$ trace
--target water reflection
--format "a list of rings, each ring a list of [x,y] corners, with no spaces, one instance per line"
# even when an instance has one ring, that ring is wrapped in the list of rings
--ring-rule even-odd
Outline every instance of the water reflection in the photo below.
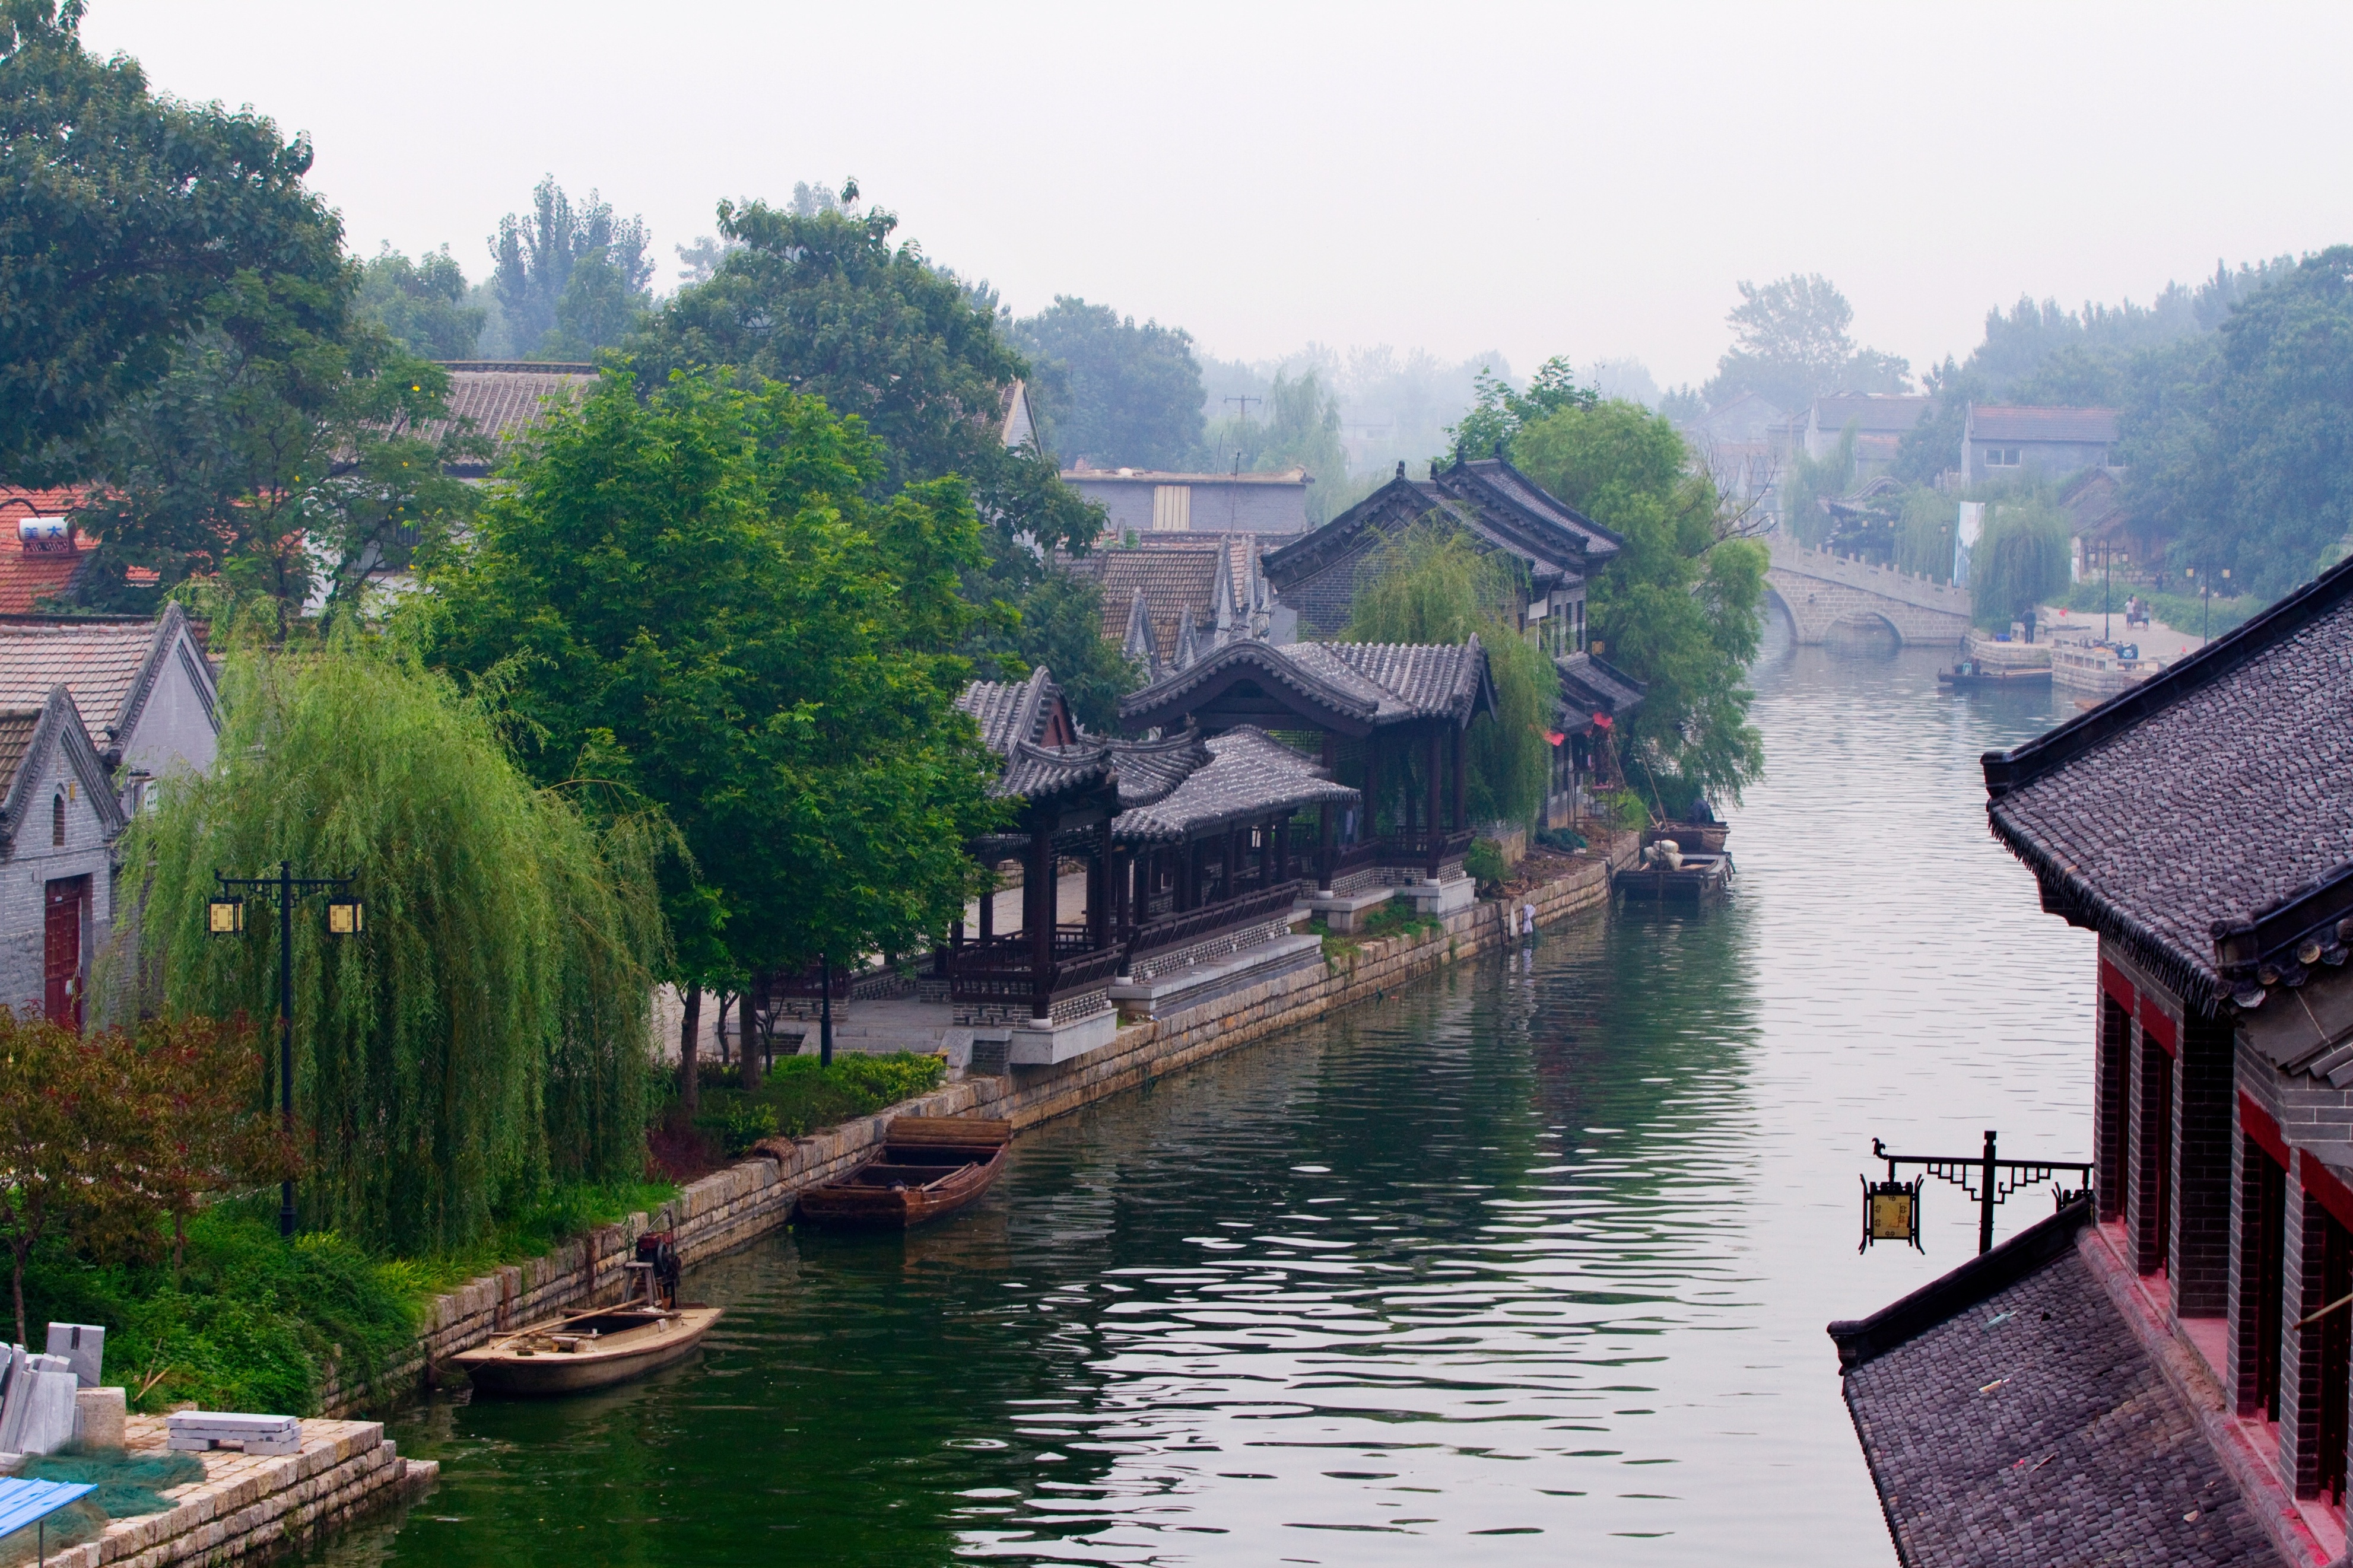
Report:
[[[337,1563],[1887,1563],[1892,1554],[1844,1414],[1823,1322],[1888,1301],[1973,1249],[1974,1216],[1957,1193],[1928,1194],[1926,1257],[1855,1250],[1857,1184],[1871,1139],[1968,1149],[1989,1125],[2013,1148],[2083,1157],[2089,941],[2038,912],[2031,882],[1986,836],[1976,754],[2047,726],[2049,700],[1940,696],[1928,652],[1860,658],[1785,648],[1757,671],[1772,774],[1736,818],[1735,896],[1705,916],[1589,920],[1547,933],[1535,948],[1187,1074],[1022,1139],[998,1193],[978,1209],[912,1239],[781,1236],[696,1274],[691,1288],[733,1309],[702,1364],[594,1402],[433,1407],[398,1428],[406,1449],[444,1460],[443,1484],[402,1521],[352,1534],[321,1555]],[[2005,1233],[2044,1212],[2029,1194],[2001,1218]]]

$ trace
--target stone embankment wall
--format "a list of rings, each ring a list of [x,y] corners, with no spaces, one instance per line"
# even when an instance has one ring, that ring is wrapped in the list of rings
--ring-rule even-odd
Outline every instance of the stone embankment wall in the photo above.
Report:
[[[1364,942],[1343,959],[1216,998],[1188,1011],[1122,1028],[1110,1045],[1065,1063],[954,1081],[925,1096],[799,1140],[769,1142],[759,1154],[691,1184],[659,1210],[599,1229],[555,1252],[488,1274],[434,1301],[413,1350],[368,1384],[323,1389],[322,1408],[340,1414],[433,1382],[448,1359],[515,1326],[621,1295],[638,1235],[668,1228],[687,1264],[740,1247],[786,1223],[798,1194],[854,1167],[877,1150],[895,1115],[998,1117],[1009,1120],[1018,1131],[1428,975],[1514,940],[1509,923],[1523,904],[1534,904],[1539,929],[1609,900],[1611,869],[1631,862],[1638,837],[1617,833],[1607,848],[1580,855],[1572,871],[1514,899],[1480,901],[1445,919],[1442,930]]]
[[[47,1561],[56,1568],[96,1568],[117,1563],[125,1568],[161,1568],[182,1563],[215,1564],[295,1545],[360,1513],[415,1494],[433,1480],[438,1465],[402,1458],[378,1423],[312,1419],[303,1422],[303,1446],[298,1453],[276,1458],[220,1451],[204,1456],[206,1478],[164,1493],[174,1506],[164,1512],[115,1521],[97,1540],[48,1551]],[[166,1440],[164,1417],[142,1416],[126,1423],[127,1444],[133,1451],[163,1449]]]

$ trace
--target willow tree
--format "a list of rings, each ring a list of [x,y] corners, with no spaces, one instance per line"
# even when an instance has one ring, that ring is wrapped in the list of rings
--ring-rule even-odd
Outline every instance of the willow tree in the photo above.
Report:
[[[366,915],[362,935],[331,937],[316,901],[294,917],[295,1101],[308,1156],[300,1195],[306,1223],[406,1250],[459,1246],[479,1235],[501,1209],[532,1200],[551,1179],[619,1180],[643,1172],[651,969],[661,960],[662,927],[651,884],[649,833],[628,817],[600,834],[563,791],[535,789],[516,767],[490,716],[442,679],[346,634],[312,651],[234,654],[226,675],[220,767],[165,784],[159,809],[134,824],[124,853],[151,878],[142,903],[145,1002],[170,1014],[275,1016],[278,953],[275,910],[257,903],[241,937],[209,937],[206,922],[215,870],[260,876],[288,859],[300,876],[354,872]]]
[[[1527,589],[1519,558],[1483,549],[1460,528],[1440,519],[1419,521],[1387,542],[1360,575],[1347,634],[1352,640],[1407,644],[1461,644],[1476,634],[1486,653],[1496,700],[1496,713],[1474,720],[1467,738],[1468,807],[1476,820],[1531,823],[1544,805],[1550,771],[1548,731],[1558,696],[1558,676],[1550,659],[1515,627],[1516,605]]]

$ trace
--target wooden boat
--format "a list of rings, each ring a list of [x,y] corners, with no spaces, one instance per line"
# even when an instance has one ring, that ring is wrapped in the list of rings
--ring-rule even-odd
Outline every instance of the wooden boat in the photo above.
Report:
[[[1723,854],[1728,842],[1729,825],[1718,822],[1692,823],[1684,822],[1664,822],[1644,832],[1641,842],[1645,846],[1664,839],[1672,839],[1688,855],[1696,853]]]
[[[479,1392],[516,1396],[545,1396],[586,1392],[631,1380],[679,1361],[693,1352],[722,1314],[720,1308],[693,1304],[668,1308],[631,1302],[543,1321],[454,1357]]]
[[[891,1121],[881,1152],[842,1177],[800,1194],[797,1212],[802,1219],[823,1225],[903,1229],[931,1221],[965,1206],[986,1192],[1000,1172],[1011,1134],[1010,1121],[987,1119],[899,1117]]]
[[[1729,855],[1685,853],[1680,868],[1640,865],[1618,870],[1613,877],[1612,889],[1627,898],[1659,902],[1681,901],[1695,904],[1726,890],[1733,872]]]
[[[1939,670],[1937,678],[1940,686],[1959,689],[2048,689],[2052,680],[2051,668],[1999,668],[1988,667],[1976,660],[1963,660],[1949,670]]]

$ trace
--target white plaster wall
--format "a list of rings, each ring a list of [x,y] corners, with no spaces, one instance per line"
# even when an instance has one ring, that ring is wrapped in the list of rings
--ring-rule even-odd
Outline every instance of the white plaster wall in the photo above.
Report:
[[[202,773],[210,769],[217,753],[217,733],[195,681],[183,660],[183,649],[170,649],[147,700],[123,746],[125,771],[160,778],[184,768]]]

